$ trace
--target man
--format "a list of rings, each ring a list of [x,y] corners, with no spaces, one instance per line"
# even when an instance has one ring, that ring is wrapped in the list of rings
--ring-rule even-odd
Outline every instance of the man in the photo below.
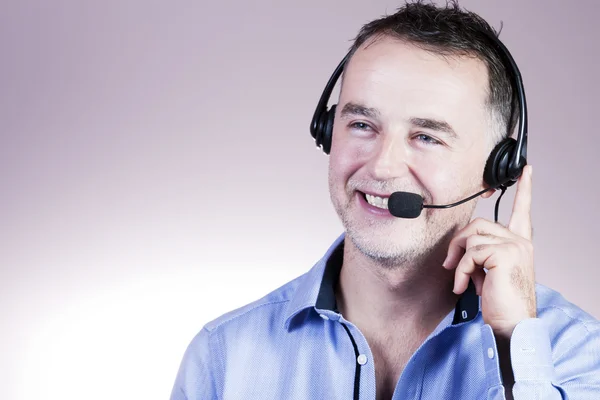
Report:
[[[552,290],[535,284],[530,214],[532,179],[532,166],[526,166],[517,183],[517,191],[510,221],[507,227],[482,219],[471,220],[476,201],[445,210],[428,209],[417,219],[394,218],[387,209],[388,197],[397,190],[420,194],[427,204],[448,204],[486,188],[482,175],[490,151],[514,128],[512,91],[505,67],[485,36],[494,32],[479,16],[462,10],[454,3],[442,8],[417,2],[405,5],[393,15],[366,24],[358,35],[346,63],[333,128],[329,173],[330,195],[346,231],[310,271],[254,302],[208,323],[192,341],[185,355],[172,392],[173,399],[329,399],[600,399],[600,323]]]

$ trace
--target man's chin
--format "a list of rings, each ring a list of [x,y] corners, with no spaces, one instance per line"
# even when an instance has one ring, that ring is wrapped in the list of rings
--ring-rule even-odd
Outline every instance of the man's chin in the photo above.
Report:
[[[372,259],[396,259],[414,251],[413,247],[415,243],[407,243],[407,237],[396,237],[378,232],[370,234],[364,231],[359,232],[353,231],[347,231],[347,235],[357,249],[362,253]]]

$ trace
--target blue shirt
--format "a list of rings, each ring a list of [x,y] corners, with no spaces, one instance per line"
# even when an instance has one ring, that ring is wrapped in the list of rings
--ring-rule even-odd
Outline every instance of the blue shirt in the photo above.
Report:
[[[342,263],[344,234],[332,244],[321,260],[309,271],[258,300],[207,323],[193,339],[185,352],[171,395],[172,400],[247,399],[376,399],[376,382],[373,355],[362,332],[337,311],[334,290]],[[513,395],[515,400],[600,399],[600,323],[556,292],[539,284],[536,288],[538,313],[537,318],[525,320],[517,325],[511,338],[510,355],[515,380]],[[441,400],[472,399],[505,399],[495,340],[491,327],[482,321],[479,298],[471,286],[460,298],[455,309],[446,316],[412,356],[406,365],[395,388],[393,399],[430,399]]]

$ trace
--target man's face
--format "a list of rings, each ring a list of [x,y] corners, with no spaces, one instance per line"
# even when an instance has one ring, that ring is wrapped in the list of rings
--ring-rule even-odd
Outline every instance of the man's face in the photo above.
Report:
[[[448,204],[462,199],[483,188],[483,171],[487,157],[492,148],[489,111],[485,106],[488,85],[485,65],[475,58],[454,56],[444,58],[395,39],[384,37],[358,50],[347,64],[335,118],[329,169],[329,182],[331,199],[352,243],[365,255],[391,265],[417,261],[455,229],[468,223],[476,204],[475,200],[446,210],[425,209],[417,219],[394,218],[385,208],[377,208],[377,197],[370,205],[366,193],[386,198],[394,191],[406,191],[421,194],[425,204]]]

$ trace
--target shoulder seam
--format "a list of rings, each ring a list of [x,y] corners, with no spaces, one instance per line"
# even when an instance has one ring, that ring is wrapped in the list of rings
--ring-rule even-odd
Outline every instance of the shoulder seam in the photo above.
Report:
[[[552,309],[556,309],[562,311],[566,316],[572,320],[579,322],[585,329],[588,333],[591,333],[596,331],[600,329],[600,323],[594,324],[589,324],[590,321],[584,320],[576,317],[572,315],[564,309],[561,307],[554,305],[550,305],[539,309],[538,312],[539,310]]]
[[[291,300],[285,299],[283,300],[273,301],[265,303],[258,304],[255,306],[239,314],[234,315],[227,319],[219,322],[216,326],[210,328],[208,327],[209,323],[204,326],[203,329],[206,329],[210,336],[212,333],[223,325],[246,314],[264,306],[288,302]]]

